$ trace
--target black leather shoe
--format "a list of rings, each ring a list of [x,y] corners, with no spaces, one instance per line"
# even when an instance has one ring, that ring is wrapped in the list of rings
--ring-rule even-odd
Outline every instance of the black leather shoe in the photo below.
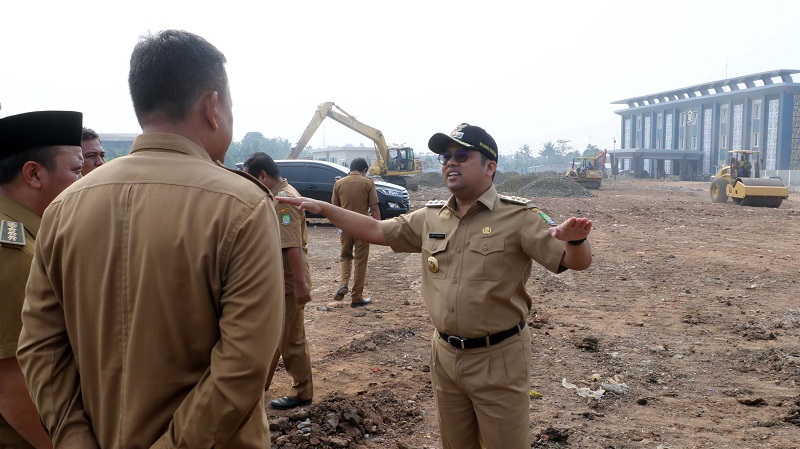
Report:
[[[343,300],[345,296],[348,292],[348,287],[346,286],[341,286],[334,296],[334,301],[339,301]]]
[[[299,400],[295,399],[285,396],[281,398],[276,400],[271,400],[269,403],[270,407],[274,409],[283,410],[304,406],[310,405],[313,399]]]
[[[371,303],[372,302],[371,298],[363,298],[362,300],[358,301],[351,302],[351,307],[356,308],[356,307],[365,306]]]

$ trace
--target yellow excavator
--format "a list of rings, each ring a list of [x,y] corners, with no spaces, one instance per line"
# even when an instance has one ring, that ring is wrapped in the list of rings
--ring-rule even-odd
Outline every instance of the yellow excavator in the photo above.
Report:
[[[775,177],[765,178],[760,178],[759,159],[760,151],[746,150],[735,150],[729,151],[731,164],[722,166],[711,181],[710,191],[711,201],[715,203],[725,203],[730,197],[735,205],[778,208],[784,199],[788,198],[788,187],[784,185],[780,178]]]
[[[376,158],[374,165],[370,168],[369,175],[380,176],[388,182],[407,187],[413,190],[417,190],[417,183],[407,183],[405,177],[422,173],[422,165],[420,160],[415,157],[413,148],[407,147],[388,147],[382,132],[359,121],[332,102],[326,102],[319,105],[306,129],[286,159],[296,159],[304,149],[324,119],[328,117],[370,139],[374,142]]]
[[[590,189],[598,189],[600,188],[605,168],[605,161],[607,152],[605,149],[600,151],[594,156],[590,157],[586,156],[578,157],[572,163],[572,168],[567,172],[567,176],[585,188]]]

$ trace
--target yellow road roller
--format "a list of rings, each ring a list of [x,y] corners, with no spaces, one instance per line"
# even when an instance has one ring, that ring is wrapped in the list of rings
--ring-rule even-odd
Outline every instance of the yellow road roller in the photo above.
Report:
[[[759,151],[747,150],[735,150],[729,151],[731,164],[722,166],[711,181],[710,191],[711,201],[715,203],[726,203],[729,197],[735,205],[778,208],[784,199],[788,198],[788,188],[779,177],[764,178],[760,177]]]

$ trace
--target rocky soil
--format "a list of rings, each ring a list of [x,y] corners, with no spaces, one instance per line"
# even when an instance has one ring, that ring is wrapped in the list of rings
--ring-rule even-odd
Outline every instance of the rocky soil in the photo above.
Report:
[[[555,275],[535,266],[527,287],[535,302],[528,319],[533,345],[530,411],[532,448],[796,448],[800,446],[800,201],[796,192],[777,209],[751,208],[709,202],[708,183],[607,179],[600,190],[588,191],[558,176],[518,176],[498,174],[494,183],[502,193],[530,198],[558,222],[574,215],[593,219],[594,264],[589,270]],[[388,248],[372,246],[366,293],[375,303],[355,310],[331,299],[338,285],[338,231],[325,220],[309,220],[309,255],[312,268],[313,302],[306,306],[306,324],[313,360],[315,396],[312,406],[286,411],[268,410],[274,448],[441,448],[429,375],[429,347],[433,331],[420,295],[420,263],[418,254],[393,254]],[[411,193],[414,206],[449,196],[438,177],[419,178],[420,190]],[[291,380],[280,367],[266,400],[287,394]]]

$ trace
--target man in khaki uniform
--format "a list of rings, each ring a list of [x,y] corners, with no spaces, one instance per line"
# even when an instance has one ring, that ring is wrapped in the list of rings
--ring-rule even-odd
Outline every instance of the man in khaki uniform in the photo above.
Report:
[[[449,135],[437,132],[429,141],[429,148],[439,154],[444,182],[452,194],[450,200],[432,202],[411,213],[379,223],[322,202],[305,199],[280,199],[315,213],[322,213],[336,225],[371,243],[390,245],[395,252],[419,252],[423,268],[422,294],[436,330],[432,343],[431,374],[437,405],[443,448],[465,449],[485,447],[493,449],[530,448],[529,405],[531,346],[530,333],[524,328],[533,301],[524,288],[534,261],[555,273],[568,269],[584,270],[591,265],[591,248],[587,240],[592,224],[589,219],[572,217],[559,225],[524,199],[499,195],[492,184],[498,152],[494,139],[480,127],[462,124]]]
[[[25,288],[34,252],[34,245],[44,210],[60,191],[81,177],[82,160],[80,146],[81,113],[62,111],[38,111],[9,116],[0,120],[0,448],[50,448],[52,445],[40,422],[38,414],[25,386],[16,355],[21,326],[20,316],[25,295]]]
[[[307,227],[304,213],[289,205],[275,202],[274,206],[278,215],[282,253],[285,296],[284,332],[278,349],[275,353],[268,374],[265,390],[269,388],[280,358],[283,357],[285,369],[293,380],[290,395],[270,401],[270,407],[277,409],[287,409],[308,405],[312,402],[313,388],[310,353],[306,339],[304,323],[304,305],[310,301],[310,271],[307,259]],[[279,167],[267,153],[259,152],[248,156],[243,165],[243,170],[257,179],[269,189],[275,197],[300,197],[299,193],[280,174]]]
[[[129,84],[135,112],[143,132],[133,143],[130,155],[113,160],[64,191],[48,208],[43,217],[23,310],[18,357],[29,389],[56,448],[162,447],[167,448],[269,448],[270,438],[262,397],[270,358],[278,346],[283,318],[283,284],[277,223],[269,190],[248,176],[221,166],[232,138],[232,104],[223,54],[203,38],[184,31],[169,30],[142,37],[131,57]]]
[[[85,176],[92,171],[104,164],[106,152],[102,147],[99,135],[92,128],[83,127],[81,147],[84,159],[84,165],[82,173]]]
[[[364,158],[354,158],[350,165],[351,173],[335,182],[331,204],[364,215],[368,214],[376,220],[380,221],[377,192],[373,180],[365,176],[369,166]],[[363,297],[369,253],[369,243],[363,240],[355,238],[351,233],[342,230],[340,238],[341,247],[340,266],[340,287],[334,296],[334,300],[341,301],[348,292],[348,287],[354,261],[354,281],[351,299],[351,307],[365,306],[371,303],[372,299]]]

